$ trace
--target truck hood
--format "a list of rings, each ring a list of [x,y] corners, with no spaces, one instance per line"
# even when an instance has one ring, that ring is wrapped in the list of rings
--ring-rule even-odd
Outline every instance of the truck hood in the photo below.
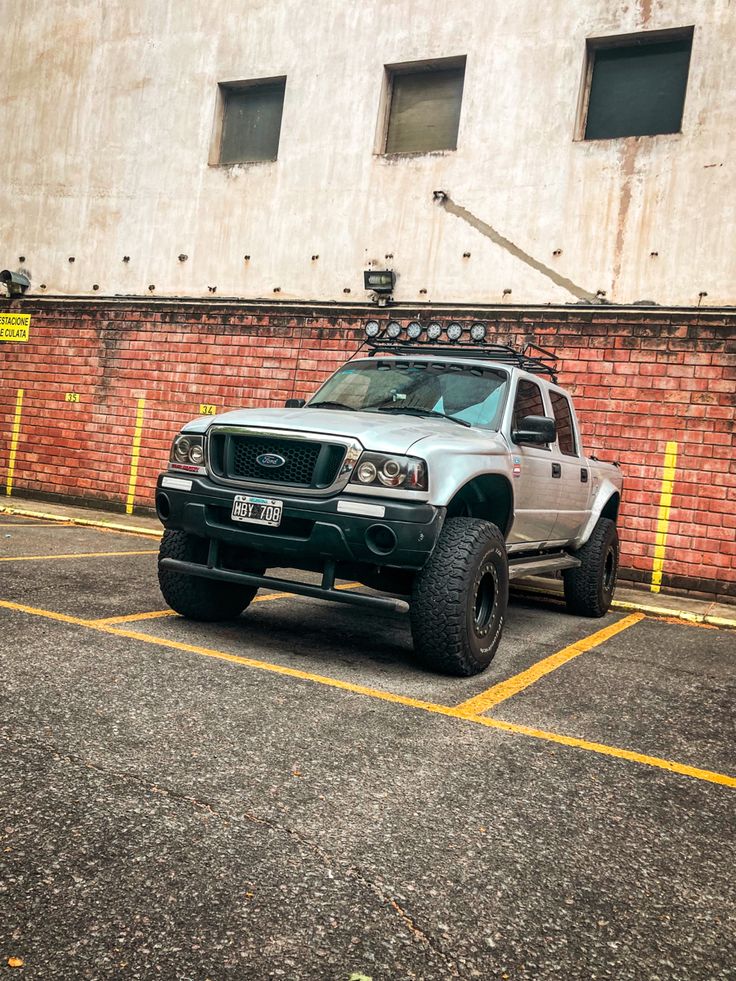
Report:
[[[464,443],[470,451],[492,453],[498,449],[494,444],[501,442],[501,437],[489,431],[465,427],[440,419],[412,417],[408,415],[326,409],[238,409],[212,417],[199,417],[183,427],[187,433],[205,433],[211,426],[218,425],[283,430],[285,435],[289,432],[303,432],[358,439],[364,449],[405,455],[419,441],[434,437],[433,443],[449,444],[456,450],[459,443]]]

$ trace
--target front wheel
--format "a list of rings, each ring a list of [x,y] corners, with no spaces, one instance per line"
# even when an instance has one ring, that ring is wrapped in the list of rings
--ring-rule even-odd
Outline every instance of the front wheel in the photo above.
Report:
[[[209,545],[206,540],[179,530],[166,529],[163,535],[159,551],[158,577],[163,598],[174,611],[189,619],[206,622],[222,621],[236,618],[250,603],[257,593],[257,588],[222,582],[185,574],[162,567],[160,563],[163,558],[172,558],[206,565]]]
[[[412,634],[417,658],[430,669],[456,676],[471,676],[485,670],[495,655],[501,636],[508,599],[508,568],[504,537],[495,525],[483,519],[458,517],[447,520],[431,557],[415,579],[410,612]]]
[[[619,540],[615,523],[609,519],[600,518],[588,540],[574,555],[582,562],[579,567],[567,570],[563,573],[565,598],[568,611],[577,615],[594,618],[600,618],[608,612],[612,601],[617,578],[619,557]]]

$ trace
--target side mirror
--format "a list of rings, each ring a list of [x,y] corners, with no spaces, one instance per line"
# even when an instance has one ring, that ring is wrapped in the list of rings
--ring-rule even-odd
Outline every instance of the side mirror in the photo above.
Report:
[[[513,430],[511,435],[514,443],[521,444],[545,445],[554,442],[556,438],[556,424],[553,418],[542,416],[529,415],[521,419],[517,428]]]
[[[301,408],[306,404],[306,400],[297,398],[290,398],[285,401],[285,408]]]

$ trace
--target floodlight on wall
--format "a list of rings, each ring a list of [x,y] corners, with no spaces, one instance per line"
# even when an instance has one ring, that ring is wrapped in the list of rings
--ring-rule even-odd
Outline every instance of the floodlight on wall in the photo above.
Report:
[[[7,269],[0,271],[0,282],[4,283],[7,290],[8,296],[16,296],[24,294],[28,289],[30,285],[30,279],[22,273],[18,272],[13,272]]]
[[[364,288],[368,291],[372,291],[375,299],[379,306],[385,306],[389,301],[395,285],[395,273],[390,270],[364,270]]]

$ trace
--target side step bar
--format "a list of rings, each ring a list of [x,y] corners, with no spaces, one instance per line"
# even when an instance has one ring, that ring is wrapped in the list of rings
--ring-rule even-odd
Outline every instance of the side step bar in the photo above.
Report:
[[[374,596],[335,589],[334,583],[334,568],[326,568],[321,585],[290,581],[274,577],[227,570],[171,558],[163,558],[160,563],[162,567],[177,572],[209,579],[274,590],[351,605],[404,613],[408,611],[408,603],[397,598]]]
[[[581,564],[580,560],[566,553],[561,552],[548,555],[542,555],[515,559],[510,556],[509,561],[509,579],[512,580],[528,576],[537,575],[542,576],[566,569],[579,567]]]

